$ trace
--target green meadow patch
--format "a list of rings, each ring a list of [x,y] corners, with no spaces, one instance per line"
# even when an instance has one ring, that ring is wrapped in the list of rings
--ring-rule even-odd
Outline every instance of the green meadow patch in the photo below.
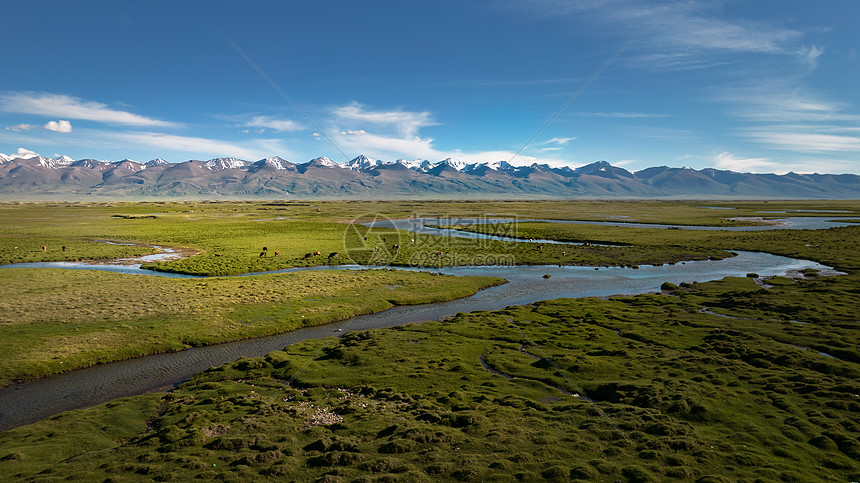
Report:
[[[261,358],[245,359],[203,372],[170,393],[127,398],[0,434],[0,472],[18,479],[103,479],[111,477],[181,481],[192,479],[364,481],[497,480],[684,481],[851,481],[860,477],[858,363],[831,358],[798,347],[825,333],[850,341],[856,351],[857,331],[835,323],[798,324],[743,310],[716,315],[701,311],[729,297],[756,296],[778,305],[792,293],[796,296],[817,292],[816,282],[790,282],[774,294],[742,278],[700,284],[672,294],[596,299],[560,299],[497,311],[461,314],[449,321],[351,333],[342,338],[306,341]],[[833,317],[851,314],[848,308]]]
[[[755,224],[752,220],[729,221],[729,217],[786,216],[761,211],[826,210],[835,215],[858,216],[859,202],[281,202],[261,203],[205,203],[0,204],[0,262],[124,257],[152,251],[147,247],[108,245],[93,240],[113,240],[194,248],[200,255],[152,268],[202,274],[227,274],[346,262],[436,266],[473,264],[482,261],[628,266],[730,256],[730,250],[750,250],[815,260],[848,273],[834,277],[807,270],[790,278],[733,277],[706,283],[664,284],[663,293],[621,297],[550,300],[496,311],[461,314],[448,320],[302,342],[260,358],[247,358],[202,372],[173,391],[120,399],[92,408],[67,412],[31,425],[0,433],[0,475],[13,480],[160,481],[212,480],[431,481],[439,480],[730,481],[855,481],[860,479],[860,336],[857,315],[860,311],[860,227],[810,231],[716,232],[522,222],[515,224],[519,238],[551,238],[571,245],[456,240],[348,226],[381,213],[393,218],[448,215],[631,221],[684,224]],[[435,302],[466,296],[503,280],[486,277],[452,277],[387,270],[325,270],[251,276],[181,279],[48,269],[0,269],[0,381],[11,381],[134,356],[287,331],[405,304]],[[462,228],[490,232],[501,227],[476,225]],[[819,212],[798,212],[790,216],[820,216]]]
[[[440,302],[471,295],[483,288],[504,282],[498,278],[438,276],[427,273],[386,270],[342,270],[308,271],[247,277],[180,279],[93,271],[50,269],[2,269],[0,275],[4,295],[0,302],[0,381],[33,378],[86,366],[154,353],[185,349],[189,347],[282,333],[300,327],[327,323],[400,305]]]

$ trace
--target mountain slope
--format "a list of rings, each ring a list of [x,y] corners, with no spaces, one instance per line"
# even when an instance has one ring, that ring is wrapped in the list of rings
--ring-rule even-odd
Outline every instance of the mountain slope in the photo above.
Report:
[[[231,158],[217,158],[206,161],[193,160],[171,164],[159,158],[145,163],[128,160],[113,162],[88,159],[0,156],[0,200],[23,200],[153,199],[174,198],[196,199],[359,198],[635,198],[720,198],[729,199],[780,198],[860,198],[860,176],[849,174],[754,174],[712,169],[695,170],[690,168],[652,167],[632,173],[603,160],[577,168],[555,168],[545,164],[514,166],[503,161],[470,164],[448,158],[435,164],[425,160],[387,162],[360,156],[341,165],[323,156],[299,165],[275,156],[252,162]]]

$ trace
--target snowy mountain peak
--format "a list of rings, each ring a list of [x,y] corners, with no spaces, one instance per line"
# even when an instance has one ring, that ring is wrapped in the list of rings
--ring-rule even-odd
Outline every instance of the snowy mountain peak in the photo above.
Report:
[[[441,161],[438,165],[444,165],[452,168],[458,171],[462,171],[467,165],[467,163],[457,160],[453,160],[455,159],[449,157]]]
[[[215,171],[220,171],[226,169],[236,169],[245,167],[249,165],[249,162],[232,157],[226,158],[217,158],[207,161],[204,165],[205,168]]]
[[[293,164],[286,160],[278,156],[268,157],[262,160],[258,163],[271,167],[279,171],[285,171],[289,169]]]
[[[157,166],[169,164],[167,161],[161,158],[157,158],[144,163],[148,166]]]
[[[342,166],[326,157],[322,156],[324,157],[319,157],[312,160],[305,164],[311,165],[327,167],[342,167]]]
[[[422,169],[425,164],[428,163],[426,160],[414,160],[398,159],[394,162],[407,168],[418,171]]]
[[[492,162],[485,163],[487,167],[488,167],[497,171],[513,171],[517,168],[506,161],[496,161]]]
[[[373,168],[378,166],[383,163],[379,160],[374,160],[369,158],[364,155],[360,155],[350,161],[344,166],[350,169],[356,170],[360,170]]]

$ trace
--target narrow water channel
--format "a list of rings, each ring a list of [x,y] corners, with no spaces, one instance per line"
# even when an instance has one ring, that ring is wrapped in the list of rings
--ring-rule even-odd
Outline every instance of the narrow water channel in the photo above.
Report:
[[[303,340],[340,336],[348,331],[390,327],[423,321],[444,319],[460,312],[500,309],[510,305],[520,305],[547,299],[656,292],[664,281],[675,283],[712,280],[755,272],[763,276],[783,275],[806,268],[825,270],[830,268],[814,262],[755,252],[738,252],[738,256],[722,260],[689,262],[662,266],[644,266],[639,269],[542,266],[505,266],[459,267],[425,270],[453,275],[486,275],[506,278],[510,283],[486,289],[470,297],[443,303],[396,307],[383,312],[356,317],[348,321],[297,330],[280,335],[190,349],[178,352],[148,356],[91,367],[12,386],[0,391],[0,430],[10,429],[46,418],[63,411],[96,405],[114,399],[168,387],[187,380],[195,373],[245,357],[258,357]],[[326,269],[360,269],[373,267],[345,266]],[[139,270],[149,276],[163,276],[157,272]]]

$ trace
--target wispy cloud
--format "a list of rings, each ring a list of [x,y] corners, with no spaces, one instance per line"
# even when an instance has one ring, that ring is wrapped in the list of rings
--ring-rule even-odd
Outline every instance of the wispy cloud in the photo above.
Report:
[[[566,161],[550,158],[521,155],[514,157],[515,152],[502,150],[494,151],[476,151],[448,150],[435,146],[433,138],[421,136],[420,132],[421,128],[436,125],[430,112],[425,111],[385,110],[374,110],[357,103],[353,103],[332,109],[332,118],[328,120],[331,127],[331,136],[343,150],[351,155],[363,154],[374,158],[391,160],[401,158],[410,159],[419,158],[431,160],[439,160],[451,157],[468,163],[494,161],[508,161],[513,159],[513,164],[522,165],[538,162],[559,166],[566,165]],[[561,145],[575,138],[553,138],[543,144],[553,143]]]
[[[856,161],[848,160],[824,159],[817,157],[813,159],[795,159],[789,162],[783,160],[777,161],[766,158],[749,158],[737,156],[726,152],[722,152],[714,157],[712,161],[715,167],[740,172],[785,174],[789,172],[804,173],[812,173],[816,172],[831,173],[852,172],[856,165]]]
[[[781,131],[749,131],[745,135],[758,141],[769,145],[776,149],[809,153],[850,152],[860,153],[860,137],[840,135],[813,133],[785,130]]]
[[[705,56],[722,53],[759,53],[789,55],[797,55],[796,42],[803,36],[801,32],[767,22],[731,18],[720,11],[719,4],[678,0],[644,2],[633,0],[613,0],[597,2],[589,0],[545,0],[539,1],[510,3],[514,8],[525,9],[537,16],[564,15],[578,18],[585,22],[604,26],[608,32],[639,33],[637,43],[643,56],[650,56],[649,61],[654,68],[664,69],[669,68],[686,69],[715,65],[713,60],[704,60]],[[649,65],[638,58],[636,64]]]
[[[772,172],[776,169],[780,168],[782,164],[771,161],[766,158],[745,158],[734,155],[727,152],[721,152],[712,160],[715,167],[722,169],[740,172]]]
[[[278,119],[267,116],[254,116],[251,120],[246,122],[243,126],[250,127],[254,127],[258,128],[269,129],[275,132],[288,131],[296,131],[303,130],[305,127],[294,121],[286,119]]]
[[[727,102],[734,105],[733,114],[750,121],[778,122],[782,123],[793,122],[860,121],[860,115],[845,112],[846,104],[822,98],[821,96],[795,86],[784,80],[760,80],[756,86],[742,86],[723,89],[714,100],[718,102]]]
[[[805,47],[799,50],[799,57],[803,63],[807,65],[808,69],[811,71],[817,68],[818,59],[824,52],[823,48],[820,48],[814,45],[809,47]]]
[[[555,137],[542,143],[543,144],[553,144],[562,145],[566,144],[571,141],[577,139],[574,137]]]
[[[39,125],[22,123],[14,126],[7,126],[5,129],[9,131],[17,132],[30,130],[35,129],[40,127]]]
[[[11,112],[101,122],[111,124],[157,127],[175,127],[179,124],[151,118],[125,111],[112,109],[105,104],[93,101],[89,101],[74,97],[61,94],[25,92],[12,92],[0,95],[0,110]]]
[[[541,3],[545,6],[551,5],[553,14],[561,12],[578,15],[585,15],[624,30],[642,32],[665,43],[680,47],[757,52],[769,52],[784,51],[783,43],[801,36],[800,32],[766,23],[719,18],[714,11],[713,5],[677,0],[657,2],[640,2],[633,0],[617,0],[602,2],[595,2],[587,0],[548,0]]]
[[[215,139],[173,135],[153,132],[137,131],[125,131],[123,132],[102,132],[96,134],[100,139],[109,140],[119,143],[128,144],[149,148],[154,148],[160,152],[169,151],[177,151],[189,153],[195,156],[230,156],[250,160],[260,159],[273,154],[288,156],[290,152],[279,139],[256,139],[250,142],[238,143]]]
[[[46,130],[63,133],[68,133],[72,132],[72,127],[70,121],[66,120],[60,120],[56,121],[50,121],[42,126],[24,123],[13,126],[7,126],[5,130],[15,132],[26,131],[40,128],[40,127]]]
[[[334,108],[332,113],[338,121],[363,123],[392,129],[401,136],[410,137],[415,135],[419,129],[428,126],[436,125],[428,111],[408,111],[400,110],[380,111],[368,110],[361,104],[354,102],[347,105]],[[364,126],[356,126],[361,129]]]
[[[749,124],[737,129],[740,135],[771,148],[789,152],[826,154],[851,152],[860,154],[860,138],[856,135],[860,130],[857,125],[860,120],[860,115],[849,111],[847,104],[828,99],[808,90],[793,88],[784,80],[774,80],[757,86],[728,89],[716,100],[735,104],[731,113]]]

